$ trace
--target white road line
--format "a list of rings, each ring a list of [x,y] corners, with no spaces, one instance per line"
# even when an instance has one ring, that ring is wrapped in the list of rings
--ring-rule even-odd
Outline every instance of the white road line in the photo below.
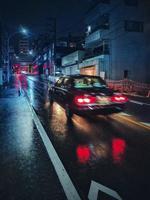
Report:
[[[122,200],[122,199],[119,195],[118,193],[111,189],[105,186],[94,181],[91,181],[91,184],[89,192],[88,197],[89,200],[97,200],[98,198],[98,193],[99,191],[103,192],[108,195],[118,200]],[[100,200],[102,200],[101,197]]]
[[[129,100],[129,102],[134,103],[139,105],[143,105],[143,103],[141,102],[136,101],[132,100]]]
[[[150,104],[137,101],[133,100],[129,100],[129,102],[134,103],[139,105],[143,105],[141,106],[145,105],[150,106]]]
[[[145,105],[150,106],[150,104],[146,103],[143,103],[143,105]]]
[[[150,127],[150,123],[140,122],[142,124],[146,126]]]
[[[134,119],[128,118],[131,116],[132,118],[132,115],[128,115],[128,114],[122,112],[121,114],[120,112],[120,118],[122,118],[130,122],[139,126],[141,126],[147,129],[150,129],[150,123],[143,122],[132,120]]]
[[[126,95],[130,97],[134,96],[135,97],[145,98],[145,97],[140,95],[134,94],[130,94],[132,95],[125,93],[122,94]]]
[[[118,114],[120,115],[129,117],[133,115],[126,114],[128,113],[121,112],[121,113]]]
[[[47,135],[47,134],[38,117],[31,105],[30,105],[28,101],[27,101],[32,112],[33,119],[35,123],[41,137],[45,146],[50,159],[55,169],[59,179],[63,188],[65,193],[68,200],[81,200],[81,199],[76,189],[71,180],[71,179],[68,174],[61,161],[52,144],[50,140]]]

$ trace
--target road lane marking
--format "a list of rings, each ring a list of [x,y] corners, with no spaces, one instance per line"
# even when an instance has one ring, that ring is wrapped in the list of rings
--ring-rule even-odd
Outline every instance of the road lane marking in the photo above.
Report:
[[[150,106],[150,104],[146,103],[133,100],[129,100],[129,102],[137,104],[143,106],[143,105]]]
[[[118,114],[120,115],[129,117],[133,115],[130,115],[124,112],[122,112]]]
[[[150,106],[150,104],[146,103],[143,103],[143,105]]]
[[[54,167],[61,184],[63,188],[65,193],[68,200],[81,200],[81,199],[76,189],[71,180],[59,157],[50,140],[48,136],[36,113],[33,108],[27,100],[29,106],[32,113],[32,115],[33,119],[41,137],[48,154],[51,161]]]
[[[150,130],[150,127],[149,123],[139,122],[141,121],[135,121],[125,116],[121,115],[119,115],[119,117],[133,124],[141,127],[146,129]]]
[[[129,102],[134,103],[140,105],[144,105],[142,104],[144,103],[133,100],[129,100]]]
[[[91,200],[96,200],[98,199],[98,195],[99,191],[103,192],[108,195],[118,200],[122,200],[122,199],[117,192],[105,186],[94,181],[91,181],[90,190],[89,189],[88,199]],[[98,200],[102,200],[101,198]]]
[[[144,125],[150,127],[150,123],[140,122]]]

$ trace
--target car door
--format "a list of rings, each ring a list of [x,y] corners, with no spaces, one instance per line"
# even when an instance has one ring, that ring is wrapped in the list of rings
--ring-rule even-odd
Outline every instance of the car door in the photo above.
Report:
[[[61,103],[64,107],[67,97],[68,99],[68,83],[70,79],[71,78],[67,77],[65,78],[64,78],[62,83],[61,86],[59,93],[60,104]]]
[[[59,103],[61,102],[61,90],[63,87],[63,82],[64,78],[63,77],[59,78],[59,80],[55,83],[54,92],[54,96],[55,100]]]
[[[64,105],[69,104],[70,104],[71,99],[72,95],[73,80],[71,77],[68,77],[64,79],[63,88],[64,86],[63,90],[64,88],[63,93],[63,103]]]

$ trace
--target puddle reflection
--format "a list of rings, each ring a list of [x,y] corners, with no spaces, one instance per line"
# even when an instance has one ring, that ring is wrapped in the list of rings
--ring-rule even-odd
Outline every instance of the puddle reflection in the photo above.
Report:
[[[126,147],[127,146],[125,140],[119,138],[116,138],[112,139],[112,155],[114,163],[116,163],[121,164],[124,160],[125,159]]]
[[[73,148],[71,151],[75,148],[75,155],[77,162],[84,165],[87,164],[95,164],[102,161],[107,160],[116,164],[122,164],[125,158],[126,148],[126,142],[122,138],[114,137],[113,132],[114,127],[109,122],[109,120],[103,119],[95,119],[97,120],[83,118],[74,114],[73,120],[68,123],[64,110],[61,106],[56,103],[52,103],[54,104],[50,106],[50,128],[54,136],[58,141],[62,141],[71,148]],[[112,130],[112,134],[110,134],[110,130]]]

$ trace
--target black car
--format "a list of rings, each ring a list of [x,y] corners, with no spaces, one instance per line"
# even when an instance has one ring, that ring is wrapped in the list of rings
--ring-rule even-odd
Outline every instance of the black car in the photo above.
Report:
[[[49,88],[49,94],[50,102],[56,101],[60,105],[65,108],[67,118],[71,118],[74,113],[79,115],[88,114],[99,114],[106,115],[123,111],[125,107],[125,105],[127,101],[127,97],[126,97],[119,93],[116,93],[112,90],[108,88],[105,81],[99,77],[98,76],[80,75],[70,75],[72,76],[68,76],[60,77],[59,79],[54,85]]]

